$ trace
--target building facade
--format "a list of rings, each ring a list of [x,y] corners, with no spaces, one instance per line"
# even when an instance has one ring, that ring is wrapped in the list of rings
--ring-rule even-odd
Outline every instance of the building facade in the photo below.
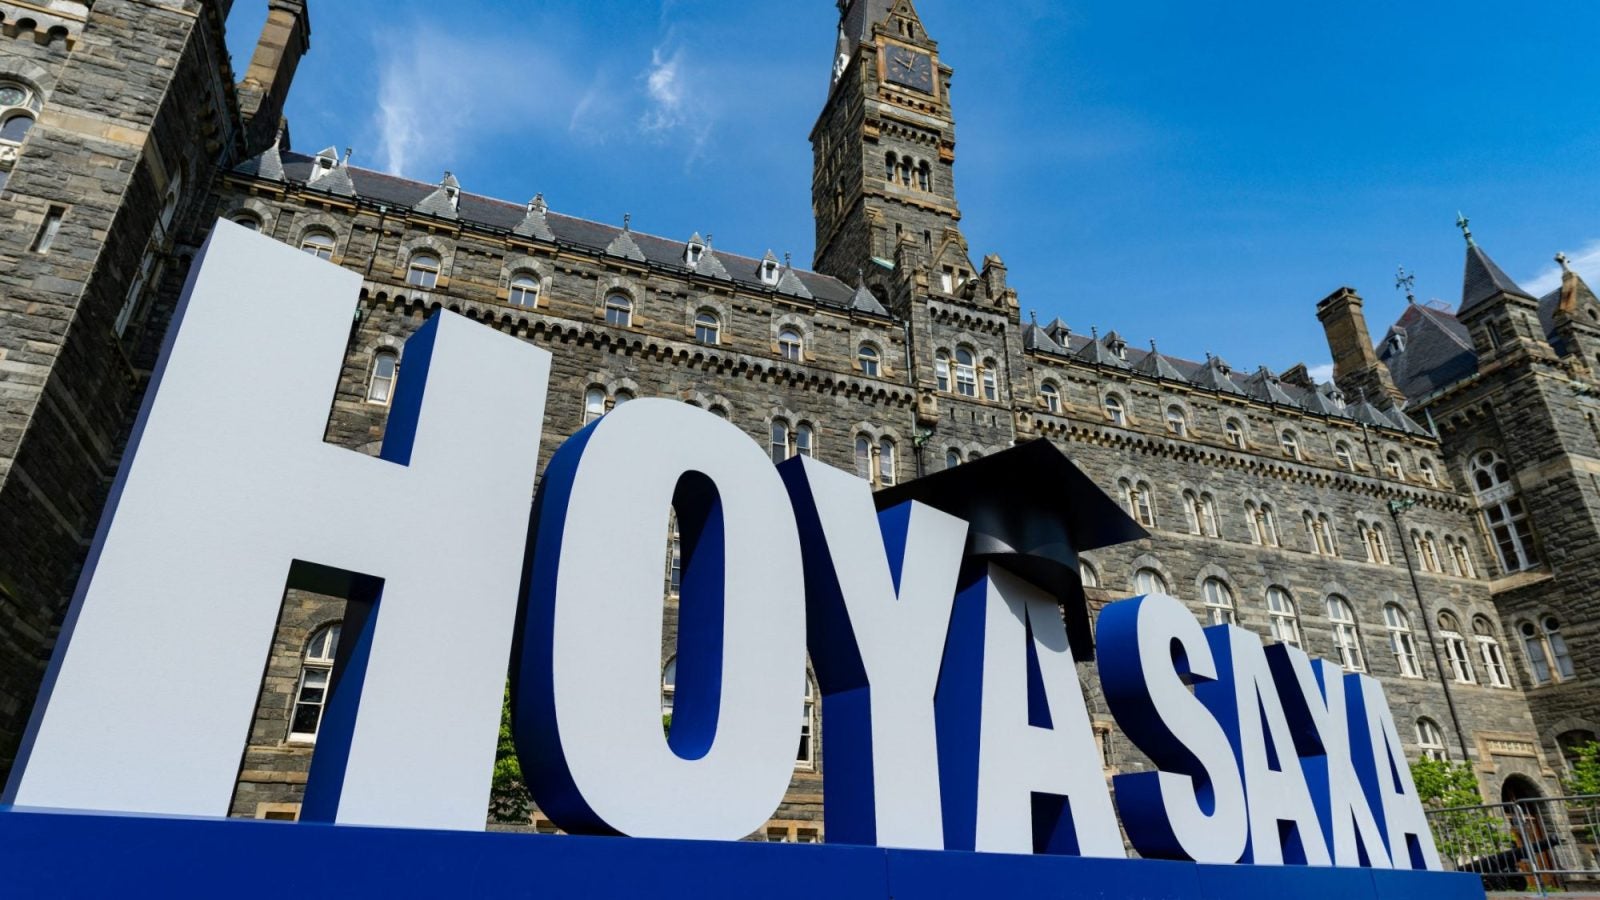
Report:
[[[558,213],[537,196],[525,204],[472,195],[450,174],[426,184],[358,168],[333,148],[309,155],[292,150],[279,112],[310,29],[304,2],[274,0],[258,54],[237,86],[219,49],[226,2],[55,2],[65,35],[0,3],[9,47],[0,58],[0,98],[36,121],[15,142],[0,110],[0,151],[14,162],[0,200],[6,292],[0,304],[0,643],[0,766],[8,766],[192,250],[223,217],[363,275],[360,303],[326,439],[357,452],[377,453],[408,336],[438,309],[452,310],[554,354],[541,463],[582,424],[635,397],[673,397],[730,419],[781,459],[806,453],[885,487],[1038,438],[1054,442],[1152,533],[1150,539],[1086,555],[1082,576],[1094,604],[1159,589],[1183,598],[1208,622],[1232,622],[1381,679],[1410,754],[1472,761],[1488,798],[1557,793],[1565,748],[1600,732],[1588,574],[1600,555],[1600,304],[1576,276],[1545,302],[1527,296],[1471,244],[1460,312],[1415,305],[1375,347],[1356,292],[1341,288],[1314,306],[1336,363],[1334,384],[1316,384],[1303,365],[1275,375],[1133,347],[1121,336],[1026,320],[1000,255],[972,260],[956,197],[952,71],[909,0],[841,0],[830,90],[812,135],[816,256],[810,271],[777,256],[730,254],[698,236],[668,239]],[[286,596],[232,810],[237,816],[295,817],[334,663],[344,600],[291,590]],[[762,837],[820,841],[822,736],[814,686],[806,707],[791,794]],[[148,91],[111,93],[100,81],[107,53],[160,44]],[[1084,679],[1109,774],[1149,764],[1118,735],[1087,666]],[[663,534],[663,714],[671,716],[676,550]]]

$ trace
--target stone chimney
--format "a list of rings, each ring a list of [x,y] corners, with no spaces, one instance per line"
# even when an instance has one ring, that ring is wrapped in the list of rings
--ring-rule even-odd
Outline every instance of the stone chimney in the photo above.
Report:
[[[247,156],[254,156],[273,144],[279,131],[284,105],[300,59],[310,48],[310,24],[306,0],[269,0],[268,15],[246,75],[237,87],[241,112],[246,128]]]
[[[1317,304],[1317,316],[1323,325],[1334,364],[1334,383],[1348,396],[1365,396],[1380,409],[1397,408],[1404,405],[1405,397],[1395,384],[1388,368],[1377,356],[1364,316],[1362,299],[1353,288],[1342,287]]]

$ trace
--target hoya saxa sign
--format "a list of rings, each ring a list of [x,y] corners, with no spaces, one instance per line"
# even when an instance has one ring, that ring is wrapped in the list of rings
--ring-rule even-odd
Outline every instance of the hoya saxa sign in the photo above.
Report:
[[[1443,874],[1380,683],[1227,625],[1204,629],[1178,600],[1158,594],[1107,605],[1091,630],[1075,554],[1144,534],[1055,448],[1041,441],[875,495],[863,480],[805,457],[773,466],[762,447],[724,420],[676,401],[634,400],[583,428],[537,471],[550,354],[449,312],[437,312],[412,336],[378,458],[326,445],[322,439],[360,277],[220,221],[188,284],[3,799],[0,856],[23,882],[92,886],[171,876],[129,851],[108,868],[69,868],[69,845],[200,847],[183,870],[195,890],[262,853],[322,852],[389,862],[339,867],[342,890],[470,890],[487,862],[523,868],[529,891],[704,896],[942,896],[1004,884],[1017,891],[1096,885],[1097,896],[1261,896],[1286,890],[1354,896],[1482,896],[1473,879]],[[351,603],[299,825],[225,821],[285,585],[343,594]],[[790,781],[809,655],[823,695],[825,848],[759,848],[739,841],[772,817]],[[506,671],[511,672],[516,749],[538,806],[569,833],[641,840],[461,834],[483,830]],[[658,704],[663,537],[675,512],[683,554],[675,711],[667,731]],[[1105,781],[1077,668],[1092,659],[1116,722],[1155,767]],[[255,377],[233,378],[238,334],[250,334]],[[677,867],[695,876],[663,890],[640,866]],[[183,657],[162,648],[176,632],[199,636]]]

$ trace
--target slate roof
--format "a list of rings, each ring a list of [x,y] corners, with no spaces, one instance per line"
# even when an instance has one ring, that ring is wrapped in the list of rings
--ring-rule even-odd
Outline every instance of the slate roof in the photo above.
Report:
[[[1469,245],[1465,265],[1462,301],[1459,309],[1462,313],[1502,292],[1528,299],[1534,299],[1499,268],[1476,243]]]
[[[685,269],[682,242],[544,210],[545,225],[554,241],[671,268]],[[412,210],[442,187],[340,163],[309,185],[309,189],[360,198]],[[530,217],[529,205],[507,202],[461,191],[454,211],[460,220],[493,230],[528,234],[525,224]],[[776,288],[779,292],[812,300],[826,306],[884,315],[854,304],[855,287],[823,274],[787,268]],[[761,282],[756,274],[761,259],[720,252],[715,252],[713,266],[725,270],[720,276],[758,291],[774,290]],[[308,185],[316,157],[285,150],[279,154],[283,180]],[[237,173],[264,178],[263,165],[270,169],[269,151],[235,168]]]
[[[1413,401],[1477,373],[1477,359],[1468,330],[1451,312],[1425,304],[1410,304],[1386,334],[1378,349],[1378,356],[1389,368],[1397,387]],[[1397,347],[1394,338],[1398,334],[1403,338],[1403,347]]]
[[[853,46],[859,46],[872,38],[872,26],[886,21],[894,5],[893,0],[853,0],[845,14],[843,21],[844,36],[853,42]]]

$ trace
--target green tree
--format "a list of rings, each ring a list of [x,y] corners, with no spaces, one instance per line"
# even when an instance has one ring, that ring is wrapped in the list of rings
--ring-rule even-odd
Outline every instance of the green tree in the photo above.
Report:
[[[490,820],[497,823],[526,825],[531,821],[532,801],[525,784],[512,737],[511,712],[508,685],[504,695],[496,758],[494,764],[489,811]]]
[[[1572,796],[1600,795],[1600,743],[1592,741],[1584,744],[1568,747],[1569,774],[1561,779],[1565,793]]]
[[[1412,776],[1423,805],[1433,812],[1429,816],[1437,847],[1442,856],[1465,862],[1511,848],[1512,842],[1504,818],[1493,811],[1482,809],[1484,802],[1470,764],[1423,758],[1410,764]]]

